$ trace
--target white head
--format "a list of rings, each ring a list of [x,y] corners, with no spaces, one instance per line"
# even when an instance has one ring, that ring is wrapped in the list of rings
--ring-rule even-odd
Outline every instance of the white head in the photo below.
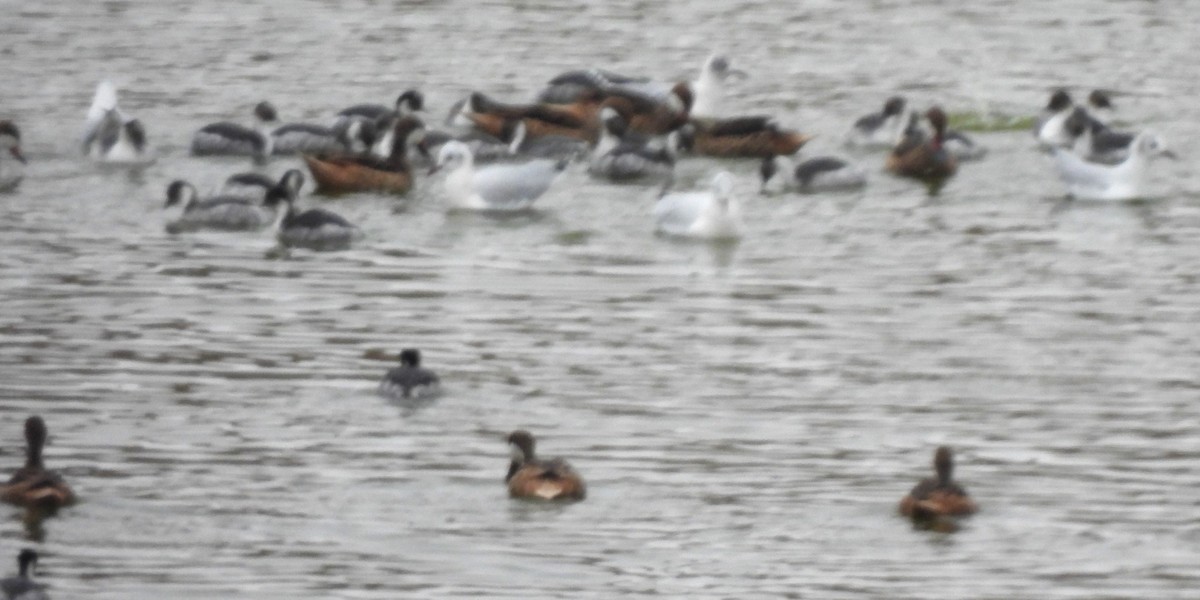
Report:
[[[438,154],[438,157],[434,167],[430,172],[431,174],[439,170],[447,170],[452,171],[473,166],[473,156],[470,149],[464,142],[453,140],[443,145]]]
[[[517,119],[511,126],[510,140],[508,150],[510,154],[518,154],[527,137],[527,128],[523,119]]]
[[[1152,132],[1147,131],[1139,134],[1133,142],[1134,146],[1133,151],[1140,156],[1147,158],[1157,156],[1162,156],[1173,159],[1178,159],[1177,155],[1167,147],[1166,142],[1160,137]]]
[[[305,182],[305,178],[302,172],[297,169],[290,169],[281,176],[279,184],[289,189],[294,197],[298,195]]]
[[[710,187],[717,205],[723,212],[730,210],[733,203],[732,193],[734,186],[734,180],[732,175],[726,171],[722,171],[715,175],[711,182]]]
[[[188,207],[198,200],[198,193],[195,187],[187,181],[181,180],[175,180],[167,187],[166,202],[163,208],[169,208],[175,206],[181,206],[186,211]]]

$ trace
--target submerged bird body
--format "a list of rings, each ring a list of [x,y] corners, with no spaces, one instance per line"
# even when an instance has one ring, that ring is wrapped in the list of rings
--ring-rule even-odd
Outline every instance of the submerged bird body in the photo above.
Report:
[[[401,365],[388,371],[379,385],[379,393],[384,396],[396,398],[416,398],[429,397],[437,394],[440,387],[440,380],[434,372],[421,366],[421,353],[415,349],[405,349],[400,354]]]

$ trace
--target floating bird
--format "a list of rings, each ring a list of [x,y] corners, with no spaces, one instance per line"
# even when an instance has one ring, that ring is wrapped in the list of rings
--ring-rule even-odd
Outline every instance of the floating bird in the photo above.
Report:
[[[50,511],[72,504],[75,500],[75,494],[59,474],[45,468],[43,464],[43,451],[47,436],[47,430],[43,420],[38,416],[31,416],[25,421],[24,431],[26,442],[26,463],[6,483],[0,486],[0,500],[14,505]]]
[[[686,147],[687,138],[678,131],[669,133],[665,141],[658,142],[644,135],[629,131],[627,123],[614,108],[606,107],[601,111],[602,133],[589,161],[588,172],[594,176],[616,181],[630,181],[648,178],[660,179],[671,177],[680,149]]]
[[[421,352],[416,349],[404,349],[399,354],[400,366],[389,370],[385,375],[379,386],[379,392],[382,396],[397,398],[416,398],[429,397],[437,394],[440,386],[440,380],[434,372],[421,366]]]
[[[683,127],[684,135],[690,138],[690,144],[695,153],[708,156],[732,158],[763,158],[773,156],[793,154],[812,138],[797,131],[782,129],[772,118],[756,116],[716,120],[693,120]]]
[[[945,114],[938,106],[927,110],[926,117],[932,126],[933,132],[932,136],[927,138],[919,133],[909,130],[904,138],[890,153],[885,163],[887,169],[897,175],[932,181],[944,179],[953,175],[957,169],[957,160],[944,147],[947,119]]]
[[[424,96],[419,90],[411,89],[402,92],[397,98],[393,108],[378,104],[359,104],[344,109],[338,112],[338,118],[351,118],[375,121],[391,113],[395,113],[401,117],[409,115],[413,112],[424,110]]]
[[[901,138],[909,121],[908,114],[906,110],[906,100],[900,96],[892,96],[886,100],[881,111],[863,116],[856,121],[847,135],[845,140],[846,146],[862,148],[893,148]]]
[[[272,143],[273,153],[277,155],[308,154],[339,155],[351,155],[360,154],[367,150],[369,144],[364,141],[364,129],[373,127],[373,122],[357,119],[345,119],[330,127],[308,123],[290,123],[274,129],[272,133]]]
[[[733,176],[727,172],[720,172],[713,177],[709,190],[665,193],[665,188],[653,211],[658,232],[668,235],[701,239],[737,239],[742,236],[744,228],[741,215],[740,202],[733,195]]]
[[[49,596],[45,591],[44,586],[34,581],[33,577],[39,557],[36,551],[27,548],[20,551],[17,558],[19,568],[18,575],[0,579],[0,591],[7,600],[49,600]]]
[[[463,142],[451,141],[442,146],[437,161],[430,174],[443,170],[447,172],[444,182],[447,199],[451,209],[509,212],[528,210],[536,199],[544,194],[568,163],[564,159],[560,161],[540,159],[522,163],[506,163],[492,164],[476,169],[470,149]]]
[[[690,117],[694,119],[718,118],[721,114],[726,81],[732,76],[747,77],[746,72],[731,68],[730,61],[726,56],[719,54],[713,54],[707,58],[700,71],[699,77],[691,83],[694,99],[690,112]]]
[[[1103,200],[1128,200],[1141,197],[1146,172],[1150,159],[1159,156],[1177,158],[1161,138],[1150,132],[1142,132],[1136,136],[1124,161],[1114,165],[1089,162],[1069,151],[1058,148],[1052,149],[1055,165],[1061,179],[1067,185],[1070,195],[1078,199]]]
[[[902,515],[912,518],[926,520],[941,517],[963,516],[972,514],[977,511],[977,506],[964,489],[952,480],[953,464],[951,449],[944,446],[936,450],[934,458],[936,477],[922,480],[900,501],[899,510]]]
[[[265,205],[266,194],[276,186],[288,189],[294,194],[302,187],[304,178],[300,170],[292,169],[284,174],[277,183],[265,176],[255,173],[234,174],[226,182],[226,187],[234,191],[201,200],[195,186],[183,180],[175,180],[167,187],[167,198],[164,208],[181,207],[179,217],[167,222],[166,231],[173,234],[207,229],[227,231],[255,231],[273,223],[277,209]]]
[[[264,160],[273,153],[273,128],[278,121],[277,112],[271,103],[264,101],[256,105],[253,112],[257,125],[253,128],[230,122],[220,122],[207,125],[198,130],[192,138],[191,153],[198,156],[209,155],[222,155],[251,156],[258,160]]]
[[[457,106],[450,120],[455,124],[470,124],[495,137],[503,138],[505,130],[513,120],[523,121],[527,138],[555,135],[590,141],[596,138],[596,117],[604,95],[598,92],[585,93],[577,100],[569,104],[536,103],[528,104],[511,104],[499,102],[480,92],[470,94],[466,101]]]
[[[1135,134],[1114,131],[1106,125],[1093,117],[1083,107],[1077,107],[1065,123],[1065,129],[1075,140],[1071,148],[1074,153],[1088,161],[1109,164],[1116,164],[1125,160],[1128,156]]]
[[[811,158],[795,164],[784,156],[765,157],[760,166],[763,191],[777,173],[782,173],[785,183],[801,192],[808,193],[856,189],[861,188],[867,184],[867,172],[860,166],[840,158],[827,156]]]
[[[362,230],[335,213],[317,207],[299,213],[295,208],[295,192],[287,187],[280,184],[268,192],[265,205],[276,209],[275,231],[277,239],[282,246],[305,248],[320,251],[330,251],[346,249],[364,237]]]
[[[518,430],[511,433],[507,438],[512,457],[509,469],[505,479],[511,497],[544,500],[583,500],[586,495],[586,487],[581,477],[563,459],[541,460],[537,459],[535,453],[535,440],[528,431]]]
[[[407,148],[410,137],[425,126],[416,116],[407,116],[396,120],[388,137],[392,145],[386,159],[380,159],[372,154],[360,156],[323,157],[304,155],[304,160],[314,178],[318,192],[339,193],[373,191],[403,194],[411,189],[413,180],[412,171],[408,159]]]
[[[85,123],[85,131],[81,147],[84,154],[95,161],[109,164],[136,165],[153,163],[155,159],[150,155],[144,127],[140,121],[125,114],[118,106],[117,90],[111,82],[103,81],[98,86]]]
[[[19,130],[13,122],[8,120],[0,120],[0,192],[9,191],[15,189],[24,177],[24,167],[27,162],[20,149],[21,137]]]
[[[297,169],[288,169],[278,181],[266,175],[256,172],[247,172],[237,173],[228,177],[223,184],[219,196],[236,196],[258,201],[264,200],[268,191],[277,185],[283,185],[291,189],[298,196],[305,179],[303,173]]]

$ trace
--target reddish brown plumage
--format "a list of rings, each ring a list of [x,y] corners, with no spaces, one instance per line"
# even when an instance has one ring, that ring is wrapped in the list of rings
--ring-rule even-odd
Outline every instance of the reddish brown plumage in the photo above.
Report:
[[[589,92],[575,102],[568,104],[537,103],[533,104],[508,104],[497,102],[480,93],[472,94],[463,113],[476,127],[492,136],[502,138],[508,124],[515,119],[523,121],[526,128],[526,136],[530,139],[553,135],[593,141],[598,137],[597,115],[602,97],[598,92]]]
[[[27,459],[25,465],[14,474],[4,485],[0,486],[0,501],[28,508],[36,508],[51,511],[73,503],[76,499],[73,491],[57,473],[43,468],[42,453],[47,434],[44,423],[40,417],[32,416],[26,420],[25,431]]]
[[[511,433],[506,440],[515,451],[506,479],[510,497],[544,500],[583,500],[586,495],[586,487],[581,477],[564,461],[560,459],[545,461],[538,460],[534,452],[535,443],[532,435],[525,431],[519,430]]]
[[[694,120],[690,123],[694,129],[692,142],[694,151],[698,154],[716,157],[726,157],[765,158],[781,155],[792,155],[812,138],[797,131],[781,129],[769,119],[764,117],[749,117],[745,118],[718,120]]]
[[[678,107],[668,102],[655,101],[647,98],[634,95],[609,95],[599,107],[610,107],[616,110],[632,130],[651,135],[662,135],[678,129],[687,123],[693,99],[693,95],[687,83],[678,83],[672,88],[671,95],[680,102]]]
[[[892,173],[903,176],[926,180],[940,180],[954,175],[957,169],[957,160],[942,147],[947,123],[946,114],[939,107],[933,107],[925,114],[934,129],[933,137],[929,139],[908,136],[897,145],[888,156],[885,166]]]
[[[303,158],[313,177],[318,191],[329,193],[341,193],[365,191],[377,191],[403,194],[411,189],[413,179],[411,171],[407,169],[400,171],[391,171],[374,168],[360,163],[353,159],[345,158],[322,159],[306,154]]]
[[[916,486],[900,501],[899,508],[902,515],[916,519],[927,519],[970,515],[977,511],[978,507],[963,488],[953,481],[953,461],[950,448],[942,446],[935,453],[934,462],[936,477],[925,479]]]

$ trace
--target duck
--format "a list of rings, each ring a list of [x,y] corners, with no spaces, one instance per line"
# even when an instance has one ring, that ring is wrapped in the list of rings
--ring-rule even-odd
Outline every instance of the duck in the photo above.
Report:
[[[236,173],[227,177],[222,186],[219,195],[226,196],[235,196],[257,201],[263,201],[268,191],[277,185],[286,185],[298,196],[305,180],[303,173],[297,169],[289,169],[277,180],[258,172],[246,172]]]
[[[715,53],[707,58],[701,68],[698,78],[691,83],[692,92],[694,97],[689,116],[694,119],[707,119],[720,117],[722,113],[725,83],[732,76],[746,78],[747,74],[743,71],[731,68],[731,61],[726,55]]]
[[[299,213],[295,207],[295,192],[286,186],[279,185],[269,190],[264,205],[276,209],[276,215],[274,227],[278,243],[285,248],[304,248],[319,251],[329,251],[344,250],[365,237],[363,231],[339,215],[320,208],[312,208]]]
[[[390,369],[379,384],[379,392],[381,396],[397,398],[426,398],[438,394],[440,386],[440,381],[436,373],[421,366],[421,353],[418,349],[408,348],[402,350],[399,355],[400,366]]]
[[[509,161],[513,159],[512,142],[500,138],[474,128],[463,129],[459,128],[448,130],[428,130],[417,143],[415,147],[420,158],[428,162],[430,166],[436,163],[437,156],[443,146],[452,141],[461,142],[468,146],[474,158],[475,164],[485,164],[500,161]]]
[[[694,152],[701,155],[724,158],[761,158],[793,154],[813,138],[794,130],[784,129],[771,117],[754,116],[717,120],[692,119],[683,129]]]
[[[845,138],[845,144],[850,147],[869,149],[875,149],[892,148],[902,136],[909,120],[907,115],[905,98],[901,96],[890,96],[884,103],[881,111],[863,116],[857,119]]]
[[[542,103],[514,104],[499,102],[480,92],[474,92],[465,101],[458,104],[452,114],[451,123],[459,125],[470,125],[498,138],[502,138],[511,121],[520,120],[524,123],[526,137],[533,138],[553,135],[589,141],[594,141],[597,134],[595,119],[604,96],[600,91],[585,92],[574,102],[567,104]]]
[[[423,93],[416,89],[409,89],[402,92],[397,98],[393,107],[389,107],[381,104],[358,104],[343,109],[337,113],[340,121],[346,118],[375,121],[389,114],[394,113],[401,117],[410,115],[414,112],[424,110],[425,99]]]
[[[1064,89],[1057,89],[1051,95],[1049,101],[1036,121],[1034,127],[1034,136],[1043,147],[1070,147],[1074,141],[1074,137],[1066,127],[1067,121],[1075,111],[1076,106],[1069,92]]]
[[[410,137],[416,132],[424,128],[423,122],[415,116],[406,116],[396,121],[388,138],[392,145],[387,159],[381,159],[370,153],[357,156],[320,156],[305,154],[303,159],[314,179],[318,193],[340,193],[372,191],[406,194],[412,187],[413,177],[407,154],[407,147]]]
[[[554,181],[566,168],[568,161],[541,159],[520,163],[499,163],[476,168],[469,146],[461,142],[451,141],[441,147],[436,164],[430,171],[430,175],[443,170],[447,172],[444,181],[447,201],[451,210],[470,210],[494,212],[514,212],[528,210],[536,200],[546,192]]]
[[[155,160],[149,151],[145,129],[141,121],[125,114],[119,107],[116,87],[110,81],[102,81],[97,87],[85,124],[85,131],[81,147],[84,155],[96,162],[123,165],[149,164]]]
[[[945,150],[959,162],[973,161],[983,159],[988,152],[988,148],[978,143],[971,137],[961,131],[947,128],[945,132],[944,143]]]
[[[965,516],[977,512],[978,508],[975,502],[970,498],[965,489],[953,480],[953,460],[951,448],[942,446],[935,450],[934,459],[935,477],[925,479],[918,483],[899,503],[899,512],[904,516],[919,520],[925,520],[943,517]]]
[[[508,141],[508,155],[515,157],[529,158],[562,159],[573,160],[585,154],[589,144],[585,141],[574,137],[559,135],[544,135],[536,138],[528,136],[528,130],[525,120],[514,120],[509,122],[503,133],[504,139]]]
[[[278,121],[277,111],[270,102],[262,101],[255,106],[253,112],[257,125],[253,128],[230,122],[219,122],[204,126],[194,134],[191,145],[191,154],[198,156],[217,155],[250,156],[262,162],[273,153],[273,128]]]
[[[653,210],[657,232],[670,236],[714,240],[736,240],[742,237],[744,230],[740,202],[732,193],[734,184],[733,175],[722,170],[713,177],[708,190],[684,192],[668,192],[670,185],[665,186]]]
[[[1118,164],[1128,157],[1135,135],[1131,133],[1119,132],[1113,130],[1081,107],[1077,107],[1067,120],[1064,127],[1070,137],[1075,138],[1071,148],[1074,153],[1088,161],[1109,164]]]
[[[936,106],[929,109],[925,115],[933,129],[933,135],[929,137],[910,131],[900,143],[896,145],[886,159],[885,166],[889,171],[897,175],[931,181],[941,180],[956,174],[958,161],[944,147],[947,118],[941,108]]]
[[[245,195],[221,195],[201,200],[195,187],[190,183],[182,179],[173,181],[168,185],[164,210],[177,206],[181,209],[178,217],[168,222],[165,227],[167,232],[173,234],[196,231],[205,229],[228,231],[256,231],[272,223],[274,218],[274,210],[264,206],[265,195],[256,199]]]
[[[33,577],[39,557],[36,551],[26,547],[20,551],[17,558],[19,570],[17,575],[0,579],[0,591],[7,600],[50,600],[43,585],[34,581]]]
[[[580,475],[566,462],[559,458],[548,460],[539,460],[535,454],[535,441],[533,435],[524,430],[516,430],[509,434],[506,439],[511,451],[511,462],[505,479],[510,497],[537,500],[559,500],[576,501],[586,499],[586,486]]]
[[[373,122],[357,119],[348,119],[337,122],[334,126],[330,127],[309,123],[289,123],[272,130],[272,152],[276,155],[313,154],[340,155],[345,154],[360,154],[368,149],[370,136],[363,131],[373,126]]]
[[[669,133],[664,143],[658,143],[652,138],[630,131],[626,122],[614,108],[607,107],[601,110],[602,133],[588,163],[588,171],[592,176],[618,182],[634,181],[644,179],[664,179],[671,176],[680,150],[687,148],[687,138],[678,131]]]
[[[805,193],[859,189],[865,186],[868,178],[865,170],[859,165],[838,157],[824,156],[807,159],[796,165],[785,156],[772,156],[763,158],[760,168],[762,191],[766,190],[769,183],[777,174],[782,173],[785,184]]]
[[[18,127],[11,120],[0,120],[0,192],[5,192],[13,190],[19,185],[24,176],[24,169],[27,161],[21,150],[21,135]]]
[[[19,506],[44,510],[51,512],[74,503],[77,497],[60,475],[45,468],[43,464],[43,451],[47,436],[47,429],[42,417],[34,415],[25,420],[24,431],[26,442],[26,463],[7,482],[0,486],[0,501]]]
[[[628,124],[630,130],[649,135],[663,135],[680,128],[688,123],[694,98],[690,85],[686,82],[681,82],[674,85],[665,96],[653,96],[637,93],[610,93],[600,105],[597,113],[605,107],[610,107],[616,110]]]
[[[1177,160],[1175,153],[1168,148],[1164,140],[1152,132],[1146,131],[1137,135],[1132,143],[1127,157],[1120,163],[1113,165],[1090,162],[1068,150],[1057,148],[1051,150],[1058,174],[1067,187],[1071,197],[1086,200],[1130,200],[1142,197],[1144,181],[1150,159],[1160,156]]]
[[[593,94],[597,92],[605,93],[609,90],[637,89],[654,84],[649,78],[630,76],[598,68],[574,70],[561,73],[550,80],[545,88],[537,95],[536,102],[555,104],[568,104],[577,101],[581,96]]]

